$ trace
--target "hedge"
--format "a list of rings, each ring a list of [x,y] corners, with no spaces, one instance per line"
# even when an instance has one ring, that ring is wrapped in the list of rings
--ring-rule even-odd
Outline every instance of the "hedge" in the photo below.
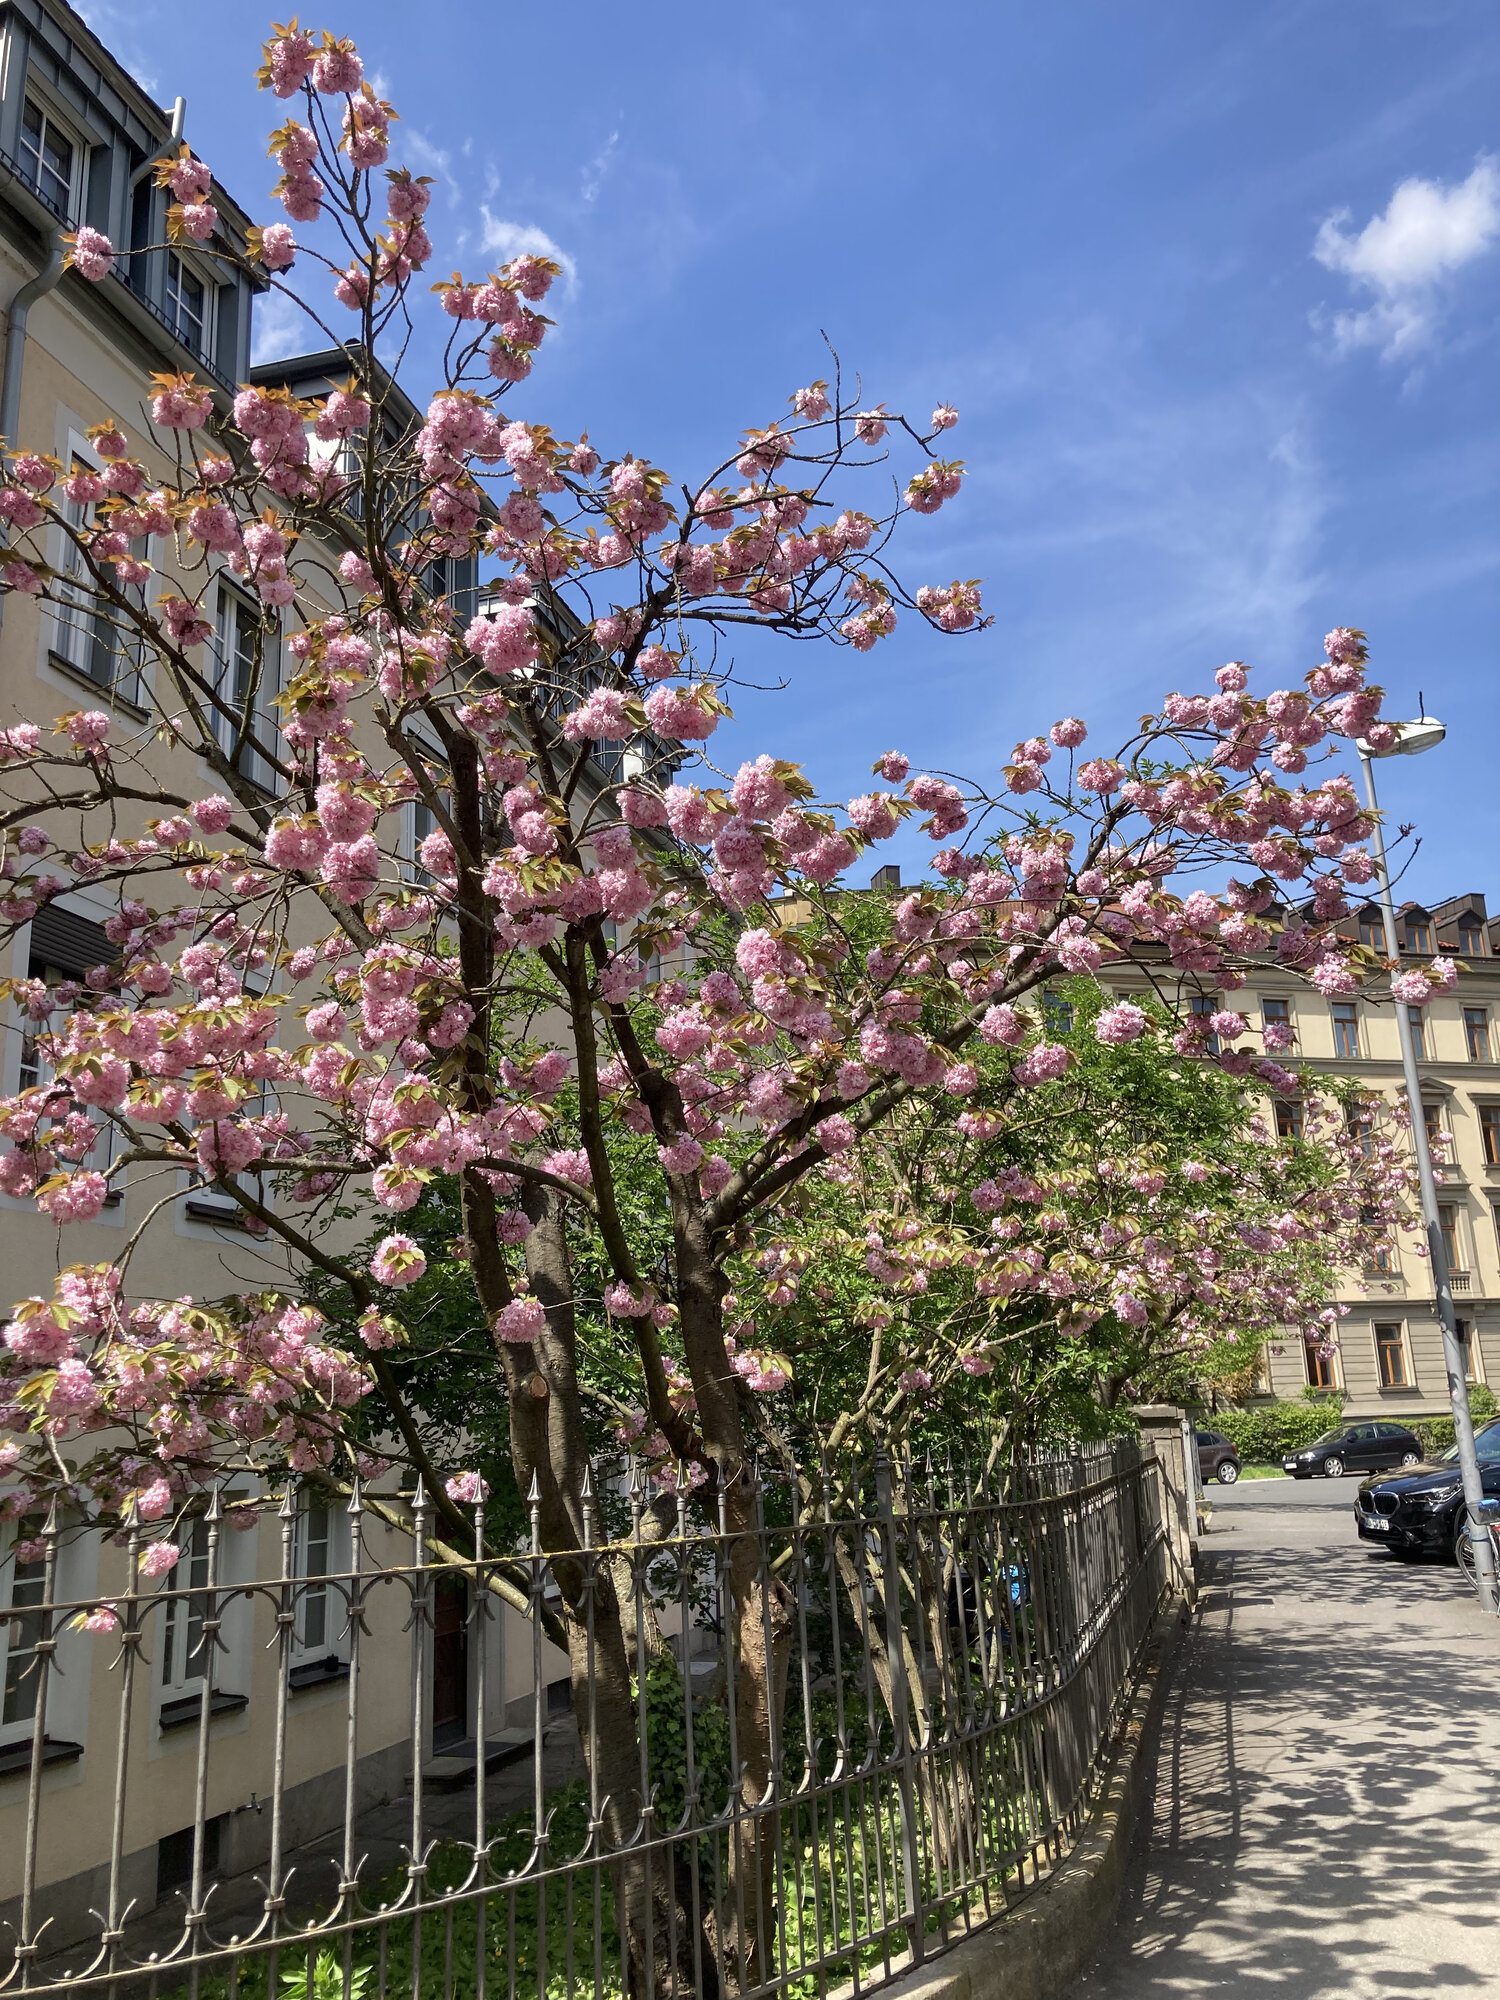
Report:
[[[1229,1439],[1246,1463],[1280,1463],[1285,1456],[1309,1444],[1342,1421],[1342,1396],[1332,1394],[1315,1400],[1286,1401],[1247,1409],[1222,1410],[1211,1417],[1199,1416],[1200,1427],[1214,1429]],[[1429,1457],[1437,1454],[1454,1443],[1454,1424],[1451,1416],[1436,1416],[1416,1420],[1411,1424]],[[1470,1387],[1470,1405],[1477,1425],[1496,1415],[1496,1394],[1485,1384]]]
[[[1248,1409],[1222,1410],[1201,1422],[1229,1439],[1243,1460],[1249,1463],[1280,1463],[1284,1456],[1313,1442],[1342,1420],[1341,1402],[1335,1395],[1315,1402],[1308,1400],[1281,1402]]]

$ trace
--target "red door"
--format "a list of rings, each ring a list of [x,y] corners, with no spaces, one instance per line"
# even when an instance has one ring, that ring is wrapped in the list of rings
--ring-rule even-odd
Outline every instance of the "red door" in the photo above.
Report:
[[[432,1738],[435,1751],[462,1739],[467,1731],[467,1662],[466,1585],[462,1578],[443,1576],[437,1580],[435,1593],[432,1686]]]

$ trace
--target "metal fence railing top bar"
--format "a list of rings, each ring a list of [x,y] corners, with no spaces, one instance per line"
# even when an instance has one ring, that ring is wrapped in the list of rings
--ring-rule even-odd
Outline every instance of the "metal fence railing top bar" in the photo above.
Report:
[[[388,1995],[807,1995],[878,1986],[1002,1910],[1066,1850],[1088,1806],[1169,1577],[1158,1466],[1131,1443],[1002,1471],[892,1464],[758,1476],[740,1528],[689,1496],[610,1476],[583,1497],[581,1548],[544,1553],[538,1526],[499,1555],[477,1503],[473,1557],[433,1548],[425,1504],[307,1487],[268,1499],[226,1487],[175,1526],[104,1543],[57,1517],[27,1522],[1,1576],[5,1671],[0,1751],[0,1911],[13,1940],[0,1955],[0,1990],[256,2000],[372,2000]]]

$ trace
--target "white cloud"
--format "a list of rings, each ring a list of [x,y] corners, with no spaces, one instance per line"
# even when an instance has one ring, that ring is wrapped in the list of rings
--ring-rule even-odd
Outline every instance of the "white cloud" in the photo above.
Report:
[[[487,255],[495,255],[502,263],[523,254],[531,254],[552,260],[561,267],[571,287],[576,281],[576,264],[574,259],[540,228],[494,217],[487,206],[482,206],[483,229],[480,241],[481,250]]]
[[[313,351],[326,345],[326,338],[295,299],[283,292],[274,290],[263,295],[255,304],[253,322],[252,362],[258,364],[278,361],[299,353]]]
[[[1385,211],[1372,217],[1359,232],[1349,230],[1350,213],[1346,208],[1324,219],[1311,252],[1318,262],[1375,295],[1368,308],[1335,313],[1330,326],[1339,351],[1375,346],[1387,360],[1410,357],[1433,337],[1441,314],[1441,282],[1491,249],[1500,237],[1500,164],[1484,155],[1464,182],[1450,184],[1414,177],[1398,184]]]
[[[459,184],[451,171],[451,154],[428,139],[419,129],[407,128],[401,136],[402,148],[418,169],[442,179],[446,184],[450,199],[456,199],[460,191]]]
[[[596,201],[604,181],[610,170],[619,139],[619,130],[615,129],[583,170],[580,186],[581,197],[586,204],[591,205]]]

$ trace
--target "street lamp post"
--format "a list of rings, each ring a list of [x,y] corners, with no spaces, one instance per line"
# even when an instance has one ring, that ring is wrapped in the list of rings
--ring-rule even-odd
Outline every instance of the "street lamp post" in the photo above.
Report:
[[[1493,1544],[1484,1517],[1484,1498],[1466,1382],[1466,1363],[1457,1328],[1415,1050],[1407,1007],[1397,1002],[1395,1010],[1413,1144],[1417,1162],[1421,1205],[1434,1283],[1465,1504],[1466,1525],[1471,1544],[1481,1601],[1487,1610],[1499,1612]],[[1395,740],[1388,750],[1375,751],[1364,739],[1359,744],[1367,801],[1374,828],[1372,837],[1386,937],[1386,953],[1399,963],[1395,912],[1380,820],[1372,759],[1377,755],[1418,754],[1441,743],[1445,734],[1444,725],[1424,715],[1415,722],[1394,725]]]

